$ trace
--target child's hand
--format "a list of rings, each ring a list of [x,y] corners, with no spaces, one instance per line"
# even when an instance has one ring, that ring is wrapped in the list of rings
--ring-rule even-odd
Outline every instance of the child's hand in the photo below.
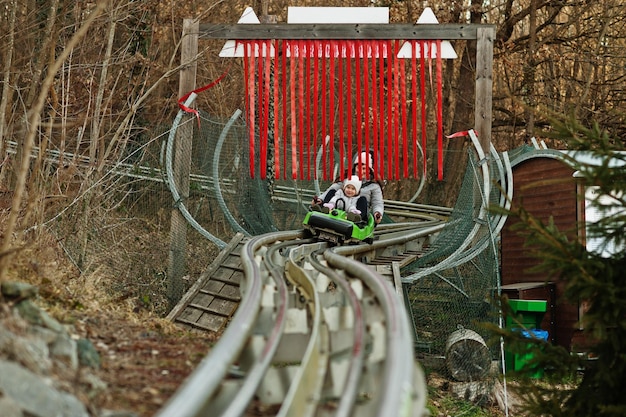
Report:
[[[376,212],[375,211],[374,216],[375,221],[377,224],[381,222],[382,218],[382,214],[380,212]]]

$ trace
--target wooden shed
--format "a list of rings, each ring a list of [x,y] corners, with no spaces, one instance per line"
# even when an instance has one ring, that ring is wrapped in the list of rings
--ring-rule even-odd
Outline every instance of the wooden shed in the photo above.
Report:
[[[513,210],[521,204],[527,211],[540,219],[545,223],[552,217],[559,230],[566,232],[574,239],[582,238],[577,230],[577,221],[582,219],[583,207],[577,197],[578,189],[574,176],[574,169],[563,160],[561,152],[554,150],[528,150],[512,157],[513,180],[514,184]],[[578,331],[579,305],[563,301],[562,296],[567,277],[552,278],[551,283],[546,273],[529,270],[541,262],[530,254],[523,237],[510,228],[514,224],[519,222],[519,218],[510,216],[501,233],[501,256],[502,292],[512,299],[545,299],[547,303],[547,311],[541,326],[543,330],[547,330],[551,341],[568,349],[574,349],[572,341]]]

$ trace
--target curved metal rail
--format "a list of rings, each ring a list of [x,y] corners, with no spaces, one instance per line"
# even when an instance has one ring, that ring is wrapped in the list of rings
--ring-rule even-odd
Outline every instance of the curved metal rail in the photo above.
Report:
[[[337,285],[346,297],[352,316],[353,321],[352,330],[352,343],[350,349],[350,359],[345,361],[348,368],[345,373],[343,388],[345,389],[340,397],[339,404],[336,411],[336,417],[346,417],[350,415],[358,398],[358,388],[363,371],[366,342],[366,326],[363,309],[360,304],[358,295],[352,286],[348,278],[334,270],[328,268],[320,258],[319,252],[309,254],[308,262],[318,271],[327,275],[331,281]],[[341,313],[337,310],[337,316]]]
[[[246,275],[241,284],[242,298],[238,309],[219,341],[166,405],[157,413],[158,417],[237,416],[248,414],[288,416],[376,416],[380,415],[421,416],[425,413],[426,386],[423,374],[413,355],[413,338],[408,317],[394,287],[373,268],[355,260],[394,245],[409,245],[411,241],[423,239],[440,230],[443,225],[434,220],[422,224],[380,225],[377,231],[378,238],[373,244],[328,248],[326,243],[306,241],[301,231],[270,233],[250,239],[241,249],[241,262]]]
[[[231,322],[217,344],[211,349],[211,354],[207,356],[185,382],[179,391],[157,415],[162,416],[201,416],[213,410],[216,404],[210,401],[217,397],[223,400],[225,396],[217,396],[219,388],[226,389],[221,384],[226,378],[231,367],[235,364],[252,333],[255,321],[261,308],[263,289],[261,266],[255,260],[256,253],[270,243],[283,239],[295,239],[301,236],[301,232],[283,232],[262,236],[252,239],[243,246],[242,260],[245,273],[245,281],[242,285],[242,299],[236,312]]]
[[[224,248],[227,244],[209,232],[197,222],[188,210],[183,199],[179,193],[177,187],[174,177],[172,164],[174,140],[178,126],[184,112],[180,109],[173,123],[173,126],[168,137],[166,149],[166,164],[167,182],[175,202],[175,203],[183,216],[189,223],[193,227],[202,235],[213,242],[220,248]],[[190,106],[196,97],[196,93],[191,93],[185,104],[186,106]],[[229,121],[229,128],[231,123]]]

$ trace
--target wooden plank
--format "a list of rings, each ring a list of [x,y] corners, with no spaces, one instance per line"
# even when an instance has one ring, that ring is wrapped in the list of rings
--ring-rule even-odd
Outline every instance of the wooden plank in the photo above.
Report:
[[[202,293],[214,296],[220,298],[228,299],[235,302],[239,302],[241,298],[239,288],[239,286],[227,285],[222,285],[216,292],[214,288],[208,290],[203,288],[199,291]]]
[[[200,328],[207,329],[211,331],[216,332],[220,331],[224,326],[228,320],[226,318],[208,314],[204,314],[201,319],[196,322],[194,326]]]
[[[224,267],[228,267],[232,268],[237,269],[241,268],[241,260],[238,254],[230,253],[227,258],[223,261],[222,266]]]
[[[388,39],[451,40],[460,40],[477,39],[478,28],[491,28],[495,35],[495,25],[447,24],[347,24],[199,24],[199,37],[203,39],[227,39],[250,40],[275,39],[314,39],[318,40],[327,39],[374,39],[384,40]]]
[[[222,289],[219,294],[222,297],[233,300],[234,301],[240,301],[241,299],[241,293],[239,289],[239,286],[229,285],[225,285]]]
[[[239,285],[241,282],[244,276],[244,274],[242,270],[240,269],[236,271],[230,276],[228,282],[233,284],[235,285]]]
[[[369,264],[377,265],[384,264],[388,265],[393,263],[397,263],[400,267],[404,267],[418,258],[418,255],[413,253],[406,253],[393,256],[378,256],[374,259],[369,262]]]
[[[201,293],[215,298],[228,300],[232,302],[238,303],[240,300],[239,292],[238,289],[234,289],[229,293],[231,294],[226,294],[226,290],[224,293],[220,292],[221,293],[209,292],[201,289]],[[231,287],[232,289],[232,286],[226,286],[223,288]]]
[[[230,282],[234,282],[234,280],[233,275],[237,272],[236,270],[229,267],[224,267],[224,265],[222,265],[211,275],[211,279],[214,280],[220,281],[225,283]]]
[[[224,301],[213,298],[211,305],[205,304],[190,304],[187,309],[193,309],[201,312],[207,314],[215,315],[228,318],[232,312],[232,305],[226,305],[225,303],[221,303],[213,304],[217,301]],[[236,304],[235,302],[230,304]]]
[[[227,319],[220,317],[205,314],[198,320],[194,320],[192,321],[180,319],[179,323],[191,328],[207,331],[218,332],[224,325]]]
[[[198,292],[190,304],[188,305],[196,308],[210,305],[214,300],[215,296],[209,294]]]
[[[205,292],[209,294],[219,294],[220,292],[226,284],[222,282],[215,280],[211,279],[206,282],[200,290],[200,291]]]
[[[218,269],[220,269],[221,265],[224,260],[232,251],[239,250],[244,236],[242,233],[237,233],[231,240],[227,246],[221,251],[210,266],[201,276],[187,292],[180,301],[170,312],[167,316],[168,320],[174,321],[179,314],[184,310],[186,305],[190,303],[193,298]],[[231,274],[229,279],[235,281],[232,277],[233,273],[230,269]]]
[[[239,285],[243,277],[243,273],[240,268],[236,269],[232,269],[231,267],[221,267],[212,275],[212,279],[233,285]]]
[[[178,319],[182,322],[194,322],[198,320],[204,312],[201,310],[189,308],[183,311],[180,315]]]
[[[208,305],[208,310],[215,313],[229,317],[233,314],[237,307],[239,303],[228,300],[219,298],[214,298],[212,302]]]

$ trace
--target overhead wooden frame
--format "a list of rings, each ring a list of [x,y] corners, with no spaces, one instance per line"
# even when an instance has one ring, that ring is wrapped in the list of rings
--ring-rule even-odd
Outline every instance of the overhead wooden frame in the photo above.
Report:
[[[244,24],[220,24],[206,23],[200,24],[196,22],[197,32],[191,31],[186,34],[197,39],[255,40],[391,40],[476,40],[475,106],[474,129],[479,135],[479,139],[483,149],[489,149],[491,139],[492,117],[493,59],[493,45],[495,38],[495,25],[457,24],[351,24],[302,24],[298,23],[282,24],[274,23]],[[182,62],[189,62],[191,57],[186,61],[184,56]]]

